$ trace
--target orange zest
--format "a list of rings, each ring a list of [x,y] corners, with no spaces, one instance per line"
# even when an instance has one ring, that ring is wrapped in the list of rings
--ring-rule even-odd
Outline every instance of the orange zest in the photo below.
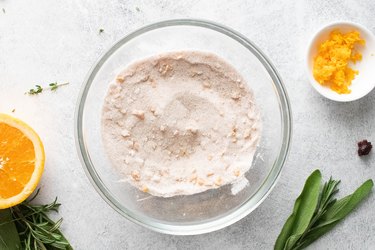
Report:
[[[10,116],[4,114],[0,114],[0,209],[4,209],[18,204],[25,200],[35,189],[41,178],[44,169],[45,155],[43,145],[39,137],[33,129],[23,122]]]
[[[315,80],[322,85],[327,87],[340,94],[347,94],[351,93],[349,86],[351,85],[352,81],[359,72],[349,67],[349,63],[355,63],[363,58],[362,57],[361,53],[356,50],[356,45],[365,45],[365,40],[361,39],[359,31],[355,31],[344,34],[337,30],[333,30],[329,35],[329,39],[320,44],[318,48],[318,55],[314,58],[313,73]]]

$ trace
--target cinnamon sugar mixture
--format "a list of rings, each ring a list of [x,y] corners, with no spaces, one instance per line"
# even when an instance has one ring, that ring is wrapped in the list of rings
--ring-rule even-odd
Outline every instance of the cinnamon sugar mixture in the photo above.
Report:
[[[102,116],[102,134],[107,153],[114,166],[122,173],[126,181],[143,191],[156,196],[169,197],[177,195],[191,195],[238,181],[251,166],[254,154],[260,138],[261,128],[261,119],[255,104],[253,94],[239,73],[230,65],[214,54],[195,51],[182,51],[162,54],[135,62],[122,71],[110,86],[104,104]]]

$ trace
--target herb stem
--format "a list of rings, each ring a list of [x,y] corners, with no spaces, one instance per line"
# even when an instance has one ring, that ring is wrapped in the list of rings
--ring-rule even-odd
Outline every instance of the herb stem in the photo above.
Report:
[[[33,89],[31,89],[27,92],[24,94],[35,95],[39,94],[43,92],[43,90],[47,90],[54,91],[58,88],[62,86],[68,85],[70,83],[68,82],[67,82],[59,84],[57,82],[51,83],[46,87],[42,87],[41,85],[35,85],[35,88]]]
[[[12,220],[8,222],[14,223],[17,229],[17,232],[21,242],[22,249],[36,249],[40,250],[45,249],[58,249],[71,250],[73,249],[59,229],[62,222],[62,218],[55,222],[48,218],[47,213],[53,211],[57,212],[60,205],[56,198],[51,204],[41,205],[33,205],[29,203],[32,200],[38,195],[39,189],[35,195],[28,200],[14,207],[10,208],[10,212],[12,216]]]
[[[70,83],[68,82],[64,82],[64,83],[57,84],[55,85],[59,87],[67,85]],[[53,87],[48,87],[50,89]]]

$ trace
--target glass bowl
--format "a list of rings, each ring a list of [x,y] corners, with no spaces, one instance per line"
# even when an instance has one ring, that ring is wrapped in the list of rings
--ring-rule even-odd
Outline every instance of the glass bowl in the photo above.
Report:
[[[85,171],[91,182],[103,199],[118,212],[129,220],[158,232],[180,235],[189,235],[205,233],[220,229],[234,223],[250,213],[264,200],[274,186],[287,157],[291,136],[291,112],[286,90],[276,70],[269,60],[255,45],[242,35],[226,27],[207,21],[183,19],[159,22],[142,28],[127,35],[112,46],[99,60],[90,71],[79,96],[75,120],[75,133],[78,152]],[[120,181],[122,177],[111,164],[103,147],[101,132],[101,114],[105,96],[110,83],[120,71],[133,61],[164,52],[182,50],[195,50],[213,52],[234,66],[247,82],[253,91],[262,116],[263,130],[260,144],[250,170],[245,174],[250,183],[236,195],[232,195],[230,185],[189,196],[178,196],[170,198],[155,197],[140,191],[129,184]]]

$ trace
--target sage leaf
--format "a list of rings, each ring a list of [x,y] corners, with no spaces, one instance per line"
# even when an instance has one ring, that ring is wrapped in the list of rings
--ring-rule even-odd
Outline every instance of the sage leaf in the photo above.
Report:
[[[318,224],[311,229],[308,233],[305,240],[302,242],[301,246],[305,247],[307,246],[324,234],[329,231],[342,220],[360,204],[370,193],[374,185],[372,180],[368,180],[365,182],[351,194],[339,200],[327,209],[327,211],[318,222]]]
[[[320,193],[319,194],[322,176],[319,170],[315,170],[307,179],[305,183],[304,187],[300,195],[297,199],[294,205],[293,212],[287,220],[278,237],[274,247],[275,250],[283,250],[289,238],[293,235],[300,235],[307,229],[316,209]],[[297,237],[291,238],[293,242],[299,239]]]
[[[336,221],[338,222],[331,223],[318,228],[314,228],[308,232],[308,234],[304,238],[301,243],[296,246],[297,247],[292,248],[292,250],[297,250],[306,248],[309,245],[323,235],[332,229],[340,221]]]
[[[21,244],[18,232],[17,231],[15,224],[12,217],[10,209],[6,209],[4,210],[0,210],[0,249],[14,250],[18,250],[21,249]]]
[[[301,194],[296,200],[292,215],[288,219],[283,228],[275,244],[275,249],[290,250],[299,250],[305,248],[321,236],[329,231],[334,227],[359,205],[370,193],[374,185],[372,180],[368,180],[365,182],[351,194],[339,200],[333,198],[338,191],[337,185],[341,182],[331,179],[322,186],[320,193],[319,188],[309,189],[315,186],[312,184],[320,183],[321,176],[317,174],[316,170],[307,180]],[[311,192],[315,193],[317,189],[319,193],[317,202],[312,202],[308,203],[303,199],[312,198],[316,199],[314,195],[307,195],[305,194]],[[303,204],[315,205],[313,215],[314,216],[310,217],[312,209],[311,207],[303,206]],[[306,215],[310,218],[306,227],[305,220],[303,220]],[[299,219],[296,217],[298,216],[302,217]],[[312,177],[315,173],[315,178]]]
[[[350,195],[347,196],[339,200],[330,207],[328,208],[326,213],[322,216],[322,220],[325,221],[326,224],[334,222],[342,219],[348,215],[354,208],[356,208],[361,201],[368,196],[372,189],[374,184],[372,180],[370,179],[365,182]]]

